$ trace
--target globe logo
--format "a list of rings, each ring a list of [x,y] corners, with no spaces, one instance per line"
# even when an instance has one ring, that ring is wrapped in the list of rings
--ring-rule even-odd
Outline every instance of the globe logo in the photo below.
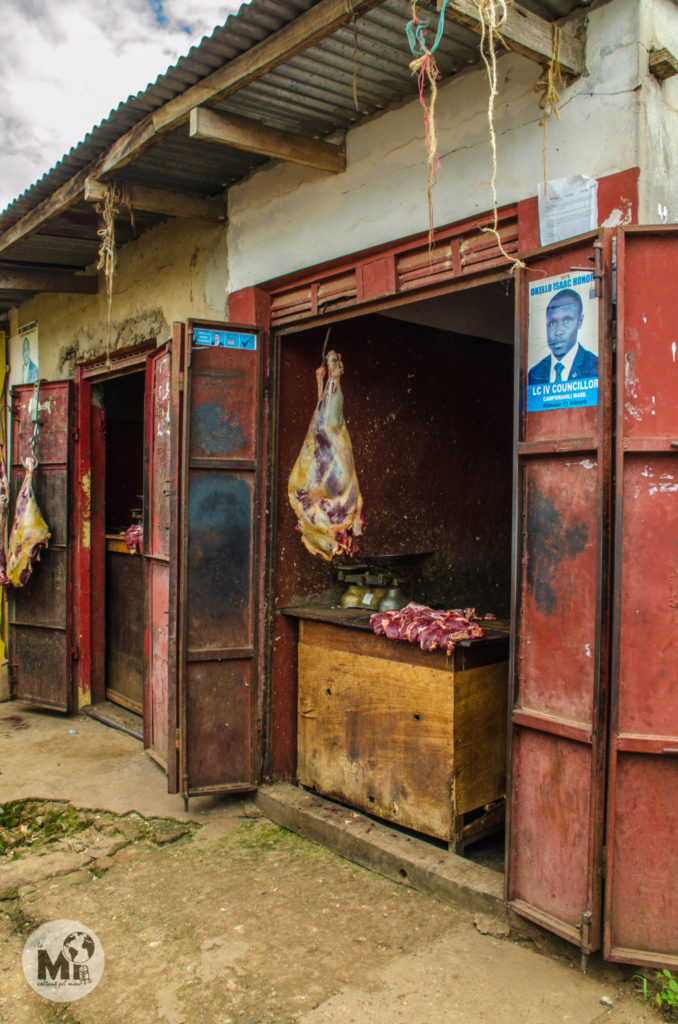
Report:
[[[95,945],[91,935],[85,932],[78,931],[68,935],[63,944],[63,952],[69,961],[75,964],[83,964],[89,962],[95,951]]]
[[[105,959],[102,945],[96,934],[87,924],[71,919],[58,919],[39,926],[26,940],[22,956],[22,966],[26,979],[33,990],[46,999],[56,1002],[70,1002],[81,998],[91,992],[99,982],[104,970]]]

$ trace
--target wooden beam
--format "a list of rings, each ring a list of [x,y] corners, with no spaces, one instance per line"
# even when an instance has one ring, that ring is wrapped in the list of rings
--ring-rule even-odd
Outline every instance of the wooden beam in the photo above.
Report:
[[[171,217],[192,217],[225,222],[227,214],[225,198],[210,199],[149,187],[121,184],[126,192],[133,209],[148,212],[156,213]],[[93,203],[104,202],[106,193],[107,183],[90,176],[85,182],[84,199]]]
[[[72,178],[0,236],[0,254],[12,245],[36,231],[48,220],[60,214],[82,198],[87,177],[102,177],[131,162],[151,145],[159,132],[169,131],[188,121],[190,112],[194,107],[218,100],[244,86],[334,32],[339,28],[381,4],[384,0],[320,0],[312,8],[281,29],[244,52],[140,121],[110,146],[108,150]]]
[[[0,263],[0,290],[89,294],[97,294],[98,280],[96,275],[89,275],[77,274],[59,269],[51,270],[28,268]]]
[[[267,127],[254,120],[216,111],[203,107],[199,107],[191,111],[189,134],[191,138],[223,144],[238,149],[335,173],[343,172],[346,168],[345,147],[326,143]]]
[[[649,70],[658,80],[663,81],[678,74],[678,61],[673,53],[666,48],[655,50],[651,50],[649,54]]]
[[[546,64],[551,59],[553,46],[553,24],[533,14],[521,6],[512,3],[507,5],[507,20],[501,31],[501,35],[510,50],[540,64]],[[560,46],[560,65],[564,74],[575,78],[586,73],[584,42],[567,32],[562,30]],[[448,0],[445,17],[465,26],[478,33],[482,32],[482,23],[478,8],[474,0]]]

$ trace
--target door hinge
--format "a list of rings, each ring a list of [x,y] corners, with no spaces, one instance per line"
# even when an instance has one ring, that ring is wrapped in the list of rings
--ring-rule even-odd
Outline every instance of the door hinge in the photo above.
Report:
[[[175,747],[178,752],[181,748],[181,733],[180,729],[176,729],[175,734]]]
[[[182,391],[184,390],[184,385],[185,381],[184,372],[180,370],[179,377],[179,390]]]
[[[78,441],[80,436],[79,432],[79,428],[75,427],[73,428],[72,429],[72,437],[73,441]]]
[[[79,647],[77,645],[73,645],[71,649],[71,656],[73,661],[78,661],[80,657]]]

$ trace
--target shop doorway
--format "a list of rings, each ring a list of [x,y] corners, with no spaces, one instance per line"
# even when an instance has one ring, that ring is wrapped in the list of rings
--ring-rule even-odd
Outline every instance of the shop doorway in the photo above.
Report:
[[[144,405],[145,383],[143,370],[102,381],[96,386],[94,398],[100,405],[103,417],[104,463],[103,469],[104,485],[105,584],[104,592],[105,616],[104,692],[106,702],[131,712],[140,738],[143,733],[144,643],[144,564],[141,556],[144,495]]]
[[[501,831],[504,811],[511,593],[514,389],[514,284],[510,278],[332,323],[327,347],[342,353],[345,414],[364,502],[365,524],[354,563],[359,567],[357,589],[364,608],[342,609],[342,595],[351,581],[303,548],[287,496],[287,482],[316,404],[315,369],[320,363],[327,327],[290,331],[278,337],[279,394],[276,493],[272,755],[274,775],[289,774],[317,792],[466,852],[474,841]],[[474,608],[479,617],[491,613],[497,620],[485,622],[487,642],[454,653],[425,655],[415,645],[385,641],[372,635],[368,617],[379,608],[379,593],[396,583],[403,604],[413,600],[437,609]],[[391,554],[402,561],[379,578],[374,574]],[[460,736],[460,715],[468,713],[472,734]],[[484,770],[471,781],[470,764],[480,756]],[[472,708],[477,693],[484,699]]]

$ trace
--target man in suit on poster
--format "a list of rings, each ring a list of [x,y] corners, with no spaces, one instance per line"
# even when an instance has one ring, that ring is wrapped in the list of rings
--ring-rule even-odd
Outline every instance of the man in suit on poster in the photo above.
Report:
[[[578,334],[583,321],[583,303],[579,294],[572,289],[564,289],[556,294],[550,301],[546,310],[546,330],[548,346],[552,353],[530,368],[528,375],[528,384],[558,383],[564,381],[594,377],[598,377],[598,356],[583,347],[578,340]]]

